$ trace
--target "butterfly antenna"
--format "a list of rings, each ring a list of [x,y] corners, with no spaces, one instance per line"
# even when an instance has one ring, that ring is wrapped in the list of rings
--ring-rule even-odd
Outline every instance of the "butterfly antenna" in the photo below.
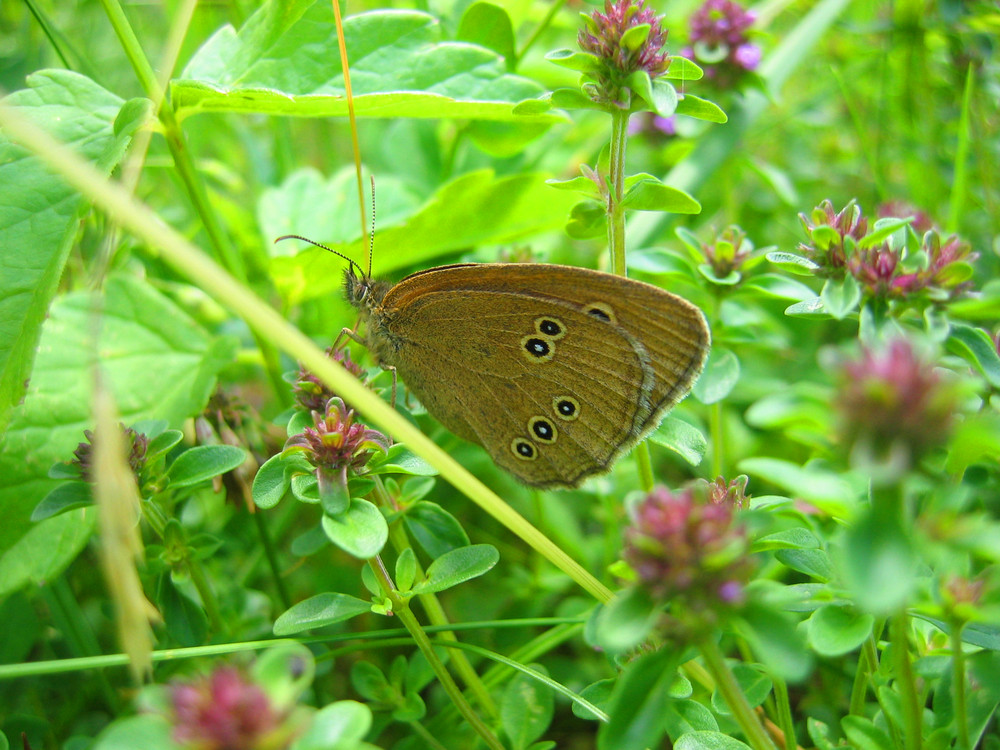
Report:
[[[340,257],[348,262],[352,267],[356,267],[359,273],[363,273],[361,268],[357,263],[347,256],[342,253],[327,246],[300,235],[290,234],[278,237],[274,241],[275,244],[281,241],[291,239],[296,239],[304,241],[310,244],[328,251]]]
[[[368,275],[371,276],[372,263],[374,248],[375,222],[375,212],[376,208],[375,191],[375,180],[374,175],[370,175],[372,202],[372,214],[371,229],[369,237],[368,267]]]

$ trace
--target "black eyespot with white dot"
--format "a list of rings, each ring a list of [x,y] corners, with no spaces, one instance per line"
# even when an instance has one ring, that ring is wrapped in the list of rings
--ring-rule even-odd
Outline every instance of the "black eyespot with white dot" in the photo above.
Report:
[[[580,413],[580,406],[578,401],[574,398],[570,396],[556,396],[553,400],[553,407],[556,414],[559,418],[565,421],[571,421],[577,419]]]
[[[529,335],[522,338],[521,342],[522,350],[529,361],[537,363],[550,361],[553,358],[555,350],[555,344],[551,340],[536,336]]]
[[[511,449],[515,456],[522,460],[529,461],[534,461],[537,457],[537,451],[535,447],[528,439],[518,437],[514,439],[511,444]]]
[[[535,326],[538,333],[545,337],[552,339],[557,339],[561,338],[565,335],[566,330],[562,322],[555,318],[549,317],[541,317],[535,320]]]
[[[555,443],[558,433],[553,423],[546,418],[539,416],[535,416],[530,419],[528,424],[529,432],[533,435],[540,441],[544,443]]]

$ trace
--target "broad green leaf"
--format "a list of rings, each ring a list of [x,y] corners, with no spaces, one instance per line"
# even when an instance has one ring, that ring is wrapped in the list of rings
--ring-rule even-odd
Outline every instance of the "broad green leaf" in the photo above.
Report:
[[[396,561],[395,570],[395,583],[399,592],[407,592],[412,588],[416,575],[416,558],[412,548],[407,547],[400,554]]]
[[[554,697],[552,689],[526,674],[518,671],[505,687],[500,707],[500,713],[503,729],[510,742],[513,750],[525,750],[547,730],[552,720],[554,711]],[[547,670],[540,664],[532,664],[528,666],[542,674],[548,676]]]
[[[374,746],[362,742],[372,726],[373,718],[371,710],[367,705],[351,700],[342,700],[328,705],[318,711],[312,718],[305,732],[291,744],[290,750],[368,750]]]
[[[801,301],[814,298],[815,294],[814,290],[802,283],[778,274],[759,274],[748,279],[742,287],[743,291],[758,290],[771,297]]]
[[[430,557],[435,559],[450,551],[471,544],[468,536],[457,519],[450,513],[437,504],[427,501],[420,501],[408,509],[403,516],[407,529]]]
[[[869,614],[859,612],[850,607],[830,604],[817,609],[808,620],[808,639],[811,646],[819,655],[828,657],[839,656],[853,651],[858,648],[872,632],[874,618]]]
[[[608,706],[609,722],[600,726],[598,734],[597,750],[634,750],[638,748],[657,747],[666,730],[668,722],[664,709],[670,700],[669,693],[681,656],[680,650],[664,647],[654,652],[642,655],[633,660],[626,666],[613,691]]]
[[[600,202],[593,200],[588,200],[578,203],[572,207],[565,229],[566,233],[573,239],[591,239],[602,235],[606,232],[607,220],[607,211]]]
[[[738,464],[739,471],[770,481],[787,491],[789,495],[803,498],[832,513],[837,517],[845,517],[847,510],[857,502],[857,495],[848,483],[838,474],[817,468],[800,466],[785,460],[767,457],[746,458]]]
[[[626,80],[628,84],[641,100],[633,100],[633,111],[637,109],[650,109],[662,117],[671,117],[677,108],[678,96],[673,86],[667,82],[662,80],[653,81],[645,70],[638,70],[629,75]],[[646,106],[641,106],[643,101]]]
[[[332,9],[327,3],[308,0],[271,0],[256,11],[239,31],[224,25],[201,47],[179,77],[171,82],[171,99],[181,117],[202,112],[225,111],[319,117],[347,117],[347,106]],[[397,117],[514,120],[513,105],[543,93],[540,85],[529,79],[507,73],[505,60],[490,49],[463,42],[444,41],[440,22],[429,14],[410,10],[378,10],[345,18],[344,37],[350,62],[354,107],[358,117]],[[561,119],[557,113],[547,112],[516,120],[554,123]]]
[[[90,405],[94,363],[99,361],[106,386],[115,397],[122,423],[130,424],[156,416],[176,427],[203,409],[216,385],[216,373],[233,360],[235,340],[212,338],[181,309],[149,285],[130,276],[110,276],[97,300],[88,292],[76,292],[57,299],[44,326],[30,387],[24,401],[14,410],[8,431],[0,445],[0,506],[4,521],[0,526],[0,596],[30,581],[52,580],[78,552],[87,539],[94,516],[73,511],[31,526],[30,516],[40,501],[58,483],[46,477],[51,464],[68,459],[91,423]],[[39,545],[44,552],[25,557],[14,551],[23,536],[26,544]],[[94,303],[102,308],[101,326],[94,326]]]
[[[853,276],[848,275],[842,281],[835,281],[829,278],[824,285],[820,295],[823,305],[824,311],[839,321],[856,311],[862,296],[860,286]]]
[[[348,553],[360,559],[369,559],[382,550],[388,538],[388,527],[385,519],[376,506],[366,500],[352,499],[349,509],[344,513],[335,517],[323,514],[322,523],[323,530],[332,542]]]
[[[849,715],[841,718],[841,727],[850,745],[858,750],[892,750],[896,747],[884,729],[877,727],[869,718],[855,715]]]
[[[286,476],[285,466],[280,454],[276,454],[267,460],[259,469],[253,480],[252,489],[252,495],[255,505],[262,509],[268,509],[274,507],[290,489],[290,483]]]
[[[865,511],[845,532],[843,552],[840,562],[846,581],[858,606],[874,615],[885,615],[894,612],[908,603],[917,583],[917,555],[912,537],[903,529],[900,522],[891,512],[873,506]]]
[[[173,726],[164,715],[148,713],[128,717],[112,722],[102,731],[93,744],[93,750],[134,750],[139,747],[145,750],[177,750],[178,746],[172,736]]]
[[[250,675],[255,683],[262,687],[270,699],[272,705],[279,710],[291,708],[311,685],[315,674],[315,658],[307,645],[294,641],[286,641],[267,648],[255,660],[250,670]]]
[[[750,602],[739,612],[739,618],[736,622],[736,629],[750,644],[755,654],[771,672],[786,680],[796,682],[805,678],[812,667],[812,659],[800,634],[790,616],[777,611],[772,605]]]
[[[722,400],[730,393],[740,377],[740,364],[735,354],[730,350],[719,348],[713,348],[703,372],[696,383],[692,392],[697,399],[704,404],[712,404]]]
[[[175,586],[169,575],[161,575],[159,581],[156,599],[157,608],[163,617],[164,624],[172,640],[182,647],[191,647],[204,644],[208,628],[208,621],[203,607],[192,600]]]
[[[514,32],[511,20],[506,9],[493,3],[480,1],[472,4],[464,11],[455,35],[456,40],[476,44],[492,51],[504,58],[506,69],[513,72],[517,63]]]
[[[666,706],[665,715],[668,735],[675,741],[686,733],[697,731],[719,731],[718,722],[709,708],[695,700],[673,700]]]
[[[545,55],[545,59],[555,64],[565,68],[581,72],[587,73],[598,72],[601,68],[601,61],[594,55],[577,50],[567,49],[560,49],[549,52]]]
[[[228,445],[203,445],[190,448],[176,458],[167,471],[171,488],[189,487],[204,482],[241,466],[248,456],[246,451],[236,446]]]
[[[612,600],[595,610],[592,620],[594,626],[591,637],[595,644],[607,652],[614,655],[620,654],[636,647],[646,639],[660,616],[660,609],[644,590],[638,587],[622,589]]]
[[[36,507],[29,518],[34,523],[70,510],[91,505],[94,501],[90,483],[82,481],[69,481],[56,486]]]
[[[391,446],[386,454],[375,454],[367,466],[368,471],[373,474],[402,474],[416,476],[437,476],[437,470],[423,459],[411,452],[402,445],[397,443]]]
[[[630,210],[651,211],[661,211],[674,213],[695,214],[701,212],[701,205],[691,196],[683,191],[665,184],[656,178],[640,181],[627,191],[622,201],[622,206]]]
[[[688,732],[677,739],[673,746],[675,750],[750,750],[750,746],[743,742],[721,732],[705,730]]]
[[[726,123],[728,118],[725,112],[713,102],[691,94],[684,94],[678,101],[675,110],[675,114],[688,116],[705,121],[717,123]]]
[[[704,74],[700,66],[689,59],[682,56],[670,56],[670,64],[666,72],[662,77],[673,80],[692,81],[700,80]]]
[[[366,700],[389,704],[393,702],[396,696],[396,692],[383,672],[379,667],[369,661],[361,660],[351,665],[350,676],[351,685],[358,694]]]
[[[704,458],[707,448],[707,441],[701,430],[675,417],[667,416],[660,425],[649,437],[650,441],[677,453],[693,466],[699,465]]]
[[[991,386],[996,389],[1000,388],[1000,356],[995,345],[987,332],[981,328],[974,328],[969,326],[954,324],[947,342],[948,350],[962,357],[980,372]]]
[[[58,285],[66,260],[80,229],[80,220],[89,207],[80,196],[38,159],[0,134],[0,248],[0,351],[0,435],[7,425],[12,409],[23,397],[41,333],[42,325]],[[45,70],[27,76],[27,88],[5,96],[2,103],[68,146],[106,175],[120,162],[137,127],[146,120],[144,111],[124,120],[116,131],[114,123],[124,101],[84,76],[65,70]]]
[[[399,267],[429,264],[437,257],[475,246],[516,242],[541,232],[561,228],[569,211],[578,198],[570,192],[554,191],[545,184],[545,176],[531,173],[499,177],[491,170],[485,169],[464,174],[443,186],[406,220],[394,225],[380,224],[375,242],[374,273],[377,277]],[[275,285],[291,298],[290,304],[331,295],[341,296],[344,260],[318,248],[304,248],[293,257],[271,258],[271,272]],[[355,239],[338,249],[349,257],[360,260],[366,249],[358,231]]]
[[[486,544],[476,544],[453,550],[436,559],[427,569],[425,579],[413,587],[413,594],[426,594],[445,590],[466,581],[484,574],[490,570],[499,559],[499,554],[494,546]]]
[[[729,668],[736,679],[740,689],[751,708],[755,708],[763,703],[770,694],[773,684],[772,680],[760,668],[749,664],[737,662],[732,664]],[[717,689],[713,691],[710,701],[715,711],[721,715],[730,714],[731,710],[720,691]]]
[[[819,539],[811,532],[804,528],[793,528],[757,539],[752,544],[751,549],[753,553],[780,549],[818,549],[821,545]]]
[[[820,266],[807,258],[793,253],[778,251],[774,251],[766,254],[767,260],[789,272],[799,275],[813,276]]]
[[[275,622],[273,631],[276,636],[285,636],[297,634],[304,631],[323,627],[352,618],[360,614],[370,611],[370,603],[346,594],[330,592],[313,596],[294,605],[279,616]]]

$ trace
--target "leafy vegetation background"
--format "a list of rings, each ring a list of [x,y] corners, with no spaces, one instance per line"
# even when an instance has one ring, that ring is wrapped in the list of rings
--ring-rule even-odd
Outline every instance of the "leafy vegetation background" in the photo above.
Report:
[[[827,198],[837,210],[855,198],[868,217],[885,201],[909,202],[977,252],[971,297],[898,315],[899,328],[929,337],[940,347],[940,362],[970,383],[963,413],[984,415],[928,472],[913,471],[905,496],[956,531],[950,548],[911,541],[921,562],[908,604],[931,606],[946,568],[972,578],[991,569],[1000,548],[997,495],[998,285],[998,17],[991,3],[763,2],[755,28],[765,61],[740,90],[717,90],[704,80],[682,85],[726,110],[725,125],[679,118],[675,137],[647,130],[629,138],[628,167],[690,193],[703,206],[699,215],[629,214],[629,272],[690,298],[705,310],[713,326],[714,354],[706,374],[651,450],[656,481],[674,488],[694,477],[749,475],[758,516],[754,539],[807,527],[812,538],[760,544],[761,580],[821,586],[826,593],[783,609],[800,641],[769,663],[743,634],[723,633],[728,654],[765,667],[744,676],[744,689],[793,677],[794,724],[800,744],[896,742],[889,701],[874,697],[900,676],[875,670],[863,726],[841,722],[863,644],[879,643],[880,623],[846,595],[835,549],[868,497],[865,472],[850,471],[838,440],[836,373],[824,351],[854,351],[867,299],[858,290],[830,288],[813,314],[786,315],[789,306],[816,301],[825,282],[764,258],[763,249],[792,253],[806,238],[799,217]],[[282,449],[292,391],[280,374],[298,368],[273,339],[221,302],[211,275],[183,273],[147,236],[123,229],[135,215],[101,211],[36,157],[4,138],[0,140],[0,426],[0,665],[0,727],[13,744],[25,732],[33,747],[84,747],[131,709],[131,678],[123,667],[89,661],[81,670],[58,660],[118,653],[114,609],[100,574],[95,512],[80,508],[32,521],[36,507],[62,480],[49,476],[91,429],[95,360],[99,362],[124,424],[158,422],[185,435],[164,460],[197,441],[192,423],[218,386],[253,406],[260,463]],[[328,243],[360,261],[365,255],[332,11],[322,2],[112,5],[5,2],[0,8],[0,81],[6,104],[124,184],[158,215],[324,348],[355,318],[340,294],[343,263],[329,254],[272,241],[290,232]],[[611,133],[606,113],[513,105],[577,83],[577,74],[544,59],[551,50],[574,46],[582,6],[503,3],[503,15],[446,2],[382,12],[358,2],[344,8],[364,171],[376,176],[378,200],[373,272],[392,279],[445,262],[523,256],[596,268],[605,262],[606,239],[571,237],[564,229],[578,197],[545,184],[596,162]],[[160,501],[178,536],[146,534],[144,590],[164,618],[155,628],[157,649],[243,643],[271,637],[274,621],[290,604],[327,591],[368,599],[357,560],[323,540],[318,508],[291,500],[250,514],[243,495],[174,470],[174,488]],[[516,618],[555,617],[574,627],[528,656],[574,692],[621,673],[580,631],[594,598],[447,482],[421,479],[431,469],[416,459],[400,468],[402,505],[420,496],[448,513],[414,511],[408,522],[426,564],[438,539],[493,544],[501,560],[490,573],[441,594],[452,623],[484,623],[461,638],[509,656],[561,624],[501,627]],[[481,450],[456,440],[418,412],[415,423],[587,570],[613,589],[622,583],[607,571],[620,558],[625,498],[640,486],[633,460],[573,492],[534,493],[499,473]],[[411,722],[425,722],[450,747],[471,740],[445,713],[443,694],[420,674],[405,682],[430,708],[420,715],[410,694],[376,700],[353,664],[368,662],[389,674],[395,656],[413,657],[408,643],[376,648],[372,633],[398,624],[369,612],[334,628],[358,634],[353,647],[314,645],[319,667],[306,699],[316,705],[347,698],[365,702],[377,715],[370,742],[423,746]],[[600,730],[532,682],[506,674],[489,683],[511,709],[502,721],[510,746],[526,747],[540,737],[561,747],[593,747]],[[957,721],[946,701],[948,638],[920,625],[909,641],[932,716],[923,726],[950,744]],[[682,227],[704,241],[736,223],[760,251],[732,284],[706,273],[675,231]],[[969,714],[984,732],[1000,694],[995,677],[996,589],[989,584],[976,612],[979,698]],[[156,683],[206,670],[233,646],[212,656],[157,662]],[[662,6],[672,54],[681,49],[695,2]],[[708,684],[696,684],[692,699],[712,708],[724,732],[735,732]],[[218,602],[211,612],[190,576],[199,567]],[[810,618],[833,601],[841,619],[810,630]],[[123,11],[136,37],[123,41],[113,25]],[[170,82],[162,110],[150,102],[158,80]],[[780,724],[766,687],[757,702]],[[26,666],[52,661],[55,674],[34,674]],[[529,722],[522,694],[545,720]]]

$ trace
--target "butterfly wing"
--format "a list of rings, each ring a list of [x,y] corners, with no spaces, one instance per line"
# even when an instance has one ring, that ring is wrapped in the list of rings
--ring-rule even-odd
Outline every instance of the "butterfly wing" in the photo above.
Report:
[[[647,284],[571,267],[524,264],[476,265],[442,267],[410,276],[391,289],[370,321],[370,331],[384,364],[394,365],[411,390],[448,429],[483,446],[498,465],[534,486],[575,486],[587,476],[608,470],[612,462],[658,422],[663,411],[682,397],[701,368],[707,348],[707,329],[699,311],[688,303]]]

